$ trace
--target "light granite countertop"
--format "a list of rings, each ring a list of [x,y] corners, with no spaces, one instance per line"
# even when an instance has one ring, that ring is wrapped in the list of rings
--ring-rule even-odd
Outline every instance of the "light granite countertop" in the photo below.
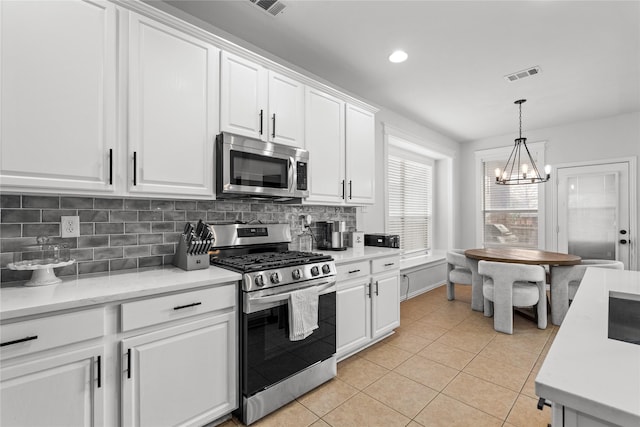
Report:
[[[187,290],[207,286],[213,286],[241,280],[241,274],[212,266],[201,270],[187,271],[171,266],[98,274],[77,278],[62,278],[62,283],[37,287],[26,287],[21,284],[3,286],[0,290],[0,320],[4,322],[20,317],[42,314],[54,311],[78,308],[169,292]]]
[[[595,268],[588,268],[575,297],[535,381],[536,395],[583,413],[620,425],[640,426],[640,345],[629,343],[608,338],[608,313],[610,292],[629,294],[637,299],[640,294],[640,272]]]

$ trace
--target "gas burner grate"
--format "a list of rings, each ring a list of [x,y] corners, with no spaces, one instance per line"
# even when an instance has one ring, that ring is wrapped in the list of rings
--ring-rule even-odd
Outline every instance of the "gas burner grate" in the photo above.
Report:
[[[283,252],[266,252],[215,258],[211,259],[211,263],[220,267],[229,268],[241,272],[247,272],[272,269],[332,260],[331,256],[318,253],[294,251],[287,251]]]

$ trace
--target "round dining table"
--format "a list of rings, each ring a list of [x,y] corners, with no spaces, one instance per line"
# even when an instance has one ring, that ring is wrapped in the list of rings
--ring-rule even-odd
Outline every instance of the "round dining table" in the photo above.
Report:
[[[488,261],[537,265],[576,265],[581,263],[581,257],[569,254],[532,249],[506,247],[502,248],[490,248],[468,249],[464,253],[468,260],[468,264],[472,274],[472,295],[471,308],[476,311],[484,311],[484,299],[482,293],[482,278],[478,272],[478,262],[482,260]]]

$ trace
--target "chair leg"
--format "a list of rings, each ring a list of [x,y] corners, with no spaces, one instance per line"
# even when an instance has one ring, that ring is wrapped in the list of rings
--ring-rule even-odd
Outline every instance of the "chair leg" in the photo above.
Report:
[[[455,291],[454,286],[456,285],[452,282],[448,281],[447,284],[447,297],[449,301],[451,301],[455,299]]]
[[[493,302],[486,298],[484,298],[484,307],[483,305],[484,312],[484,316],[487,317],[491,317],[494,315],[494,311]]]

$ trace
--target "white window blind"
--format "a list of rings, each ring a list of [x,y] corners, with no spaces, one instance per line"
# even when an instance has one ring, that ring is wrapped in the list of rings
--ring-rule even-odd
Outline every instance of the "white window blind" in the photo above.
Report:
[[[413,160],[405,157],[416,157],[409,154],[405,156],[389,153],[387,167],[388,211],[388,233],[400,235],[400,247],[406,252],[429,249],[431,241],[432,195],[432,164]]]
[[[484,232],[484,247],[499,247],[506,246],[513,247],[538,248],[538,197],[539,185],[545,184],[515,185],[495,185],[495,168],[504,168],[507,158],[500,160],[483,161],[483,206]]]

